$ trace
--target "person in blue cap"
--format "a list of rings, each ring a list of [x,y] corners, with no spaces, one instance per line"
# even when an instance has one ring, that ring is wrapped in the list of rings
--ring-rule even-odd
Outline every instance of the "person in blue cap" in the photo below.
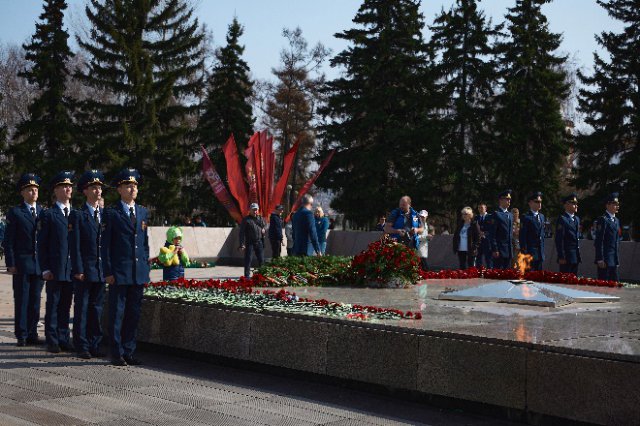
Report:
[[[148,210],[135,202],[138,194],[138,184],[141,178],[138,170],[126,168],[119,172],[114,179],[113,186],[117,188],[120,199],[115,205],[105,210],[101,249],[105,280],[109,286],[108,296],[109,318],[108,332],[110,340],[111,363],[118,366],[139,365],[140,361],[134,357],[136,346],[136,332],[140,316],[144,285],[150,281],[149,274]]]
[[[498,208],[486,220],[486,227],[493,260],[493,267],[499,269],[507,269],[511,267],[513,256],[513,217],[508,208],[510,207],[512,190],[508,189],[498,194]]]
[[[560,272],[572,273],[577,275],[579,263],[581,263],[580,249],[579,244],[579,235],[580,219],[576,214],[578,210],[578,203],[577,194],[573,193],[561,199],[563,200],[565,212],[559,216],[556,222],[555,245],[556,243],[557,260]]]
[[[6,264],[8,273],[12,275],[14,302],[14,330],[17,341],[17,346],[24,346],[28,344],[36,345],[41,343],[37,331],[37,325],[40,319],[40,306],[43,283],[37,255],[37,224],[44,208],[37,202],[41,180],[35,173],[26,173],[20,177],[17,183],[17,189],[22,197],[23,202],[9,210],[6,217],[6,228],[3,243]]]
[[[597,266],[597,273],[598,279],[615,281],[619,281],[618,267],[619,265],[619,245],[622,238],[622,229],[620,221],[616,216],[620,206],[618,193],[612,193],[605,199],[606,212],[595,221],[596,226],[595,239],[594,243],[595,247],[595,262]]]
[[[70,222],[72,227],[71,242],[71,257],[74,292],[73,342],[80,358],[87,359],[104,356],[100,349],[103,335],[101,322],[105,291],[105,282],[100,249],[104,210],[99,206],[106,177],[98,170],[89,170],[82,174],[78,182],[77,188],[85,195],[85,202],[80,209],[74,210],[70,215]]]
[[[48,352],[55,353],[74,350],[70,337],[69,320],[73,294],[71,267],[70,241],[72,232],[69,217],[72,210],[70,202],[72,196],[74,174],[69,171],[62,171],[52,178],[51,185],[55,200],[55,204],[49,209],[43,212],[38,227],[38,255],[43,278],[46,284],[45,334]]]
[[[537,191],[532,193],[528,198],[529,212],[522,216],[519,236],[521,253],[531,255],[532,259],[530,266],[530,270],[537,271],[542,270],[542,266],[545,259],[545,238],[544,233],[545,217],[540,211],[542,207],[542,192]]]

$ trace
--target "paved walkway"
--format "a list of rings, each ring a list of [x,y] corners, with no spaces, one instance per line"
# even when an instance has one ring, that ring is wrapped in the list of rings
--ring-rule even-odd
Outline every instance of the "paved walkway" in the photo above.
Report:
[[[329,385],[313,383],[209,364],[156,353],[143,352],[138,355],[145,365],[136,367],[115,367],[103,359],[84,360],[65,354],[49,354],[41,348],[27,347],[17,348],[13,336],[13,305],[10,276],[0,272],[0,425],[237,425],[420,425],[487,425],[506,424],[482,417],[440,410],[425,406]],[[190,276],[237,276],[240,268],[221,268],[191,271]]]

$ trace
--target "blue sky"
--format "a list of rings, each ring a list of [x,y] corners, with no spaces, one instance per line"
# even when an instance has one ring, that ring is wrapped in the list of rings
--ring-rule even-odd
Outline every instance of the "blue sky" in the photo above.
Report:
[[[245,27],[245,34],[241,40],[246,47],[245,58],[252,70],[253,76],[261,79],[270,78],[270,69],[278,64],[279,52],[285,43],[281,34],[284,27],[292,28],[299,26],[310,45],[321,42],[336,53],[347,46],[341,41],[334,38],[333,34],[352,27],[351,21],[359,6],[359,1],[349,0],[195,0],[198,19],[212,32],[215,46],[223,44],[227,27],[235,15]],[[564,38],[560,52],[576,56],[580,64],[588,69],[591,65],[593,51],[598,49],[593,35],[604,30],[620,31],[621,25],[608,17],[605,11],[592,0],[556,0],[544,7],[552,31],[562,33]],[[0,43],[22,43],[30,37],[43,4],[37,0],[0,0]],[[483,0],[480,5],[495,23],[502,21],[507,9],[515,4],[515,0]],[[82,25],[86,0],[68,0],[67,25],[72,33]],[[423,0],[421,8],[428,26],[442,7],[449,8],[455,0]],[[328,77],[335,76],[336,72],[326,67]]]

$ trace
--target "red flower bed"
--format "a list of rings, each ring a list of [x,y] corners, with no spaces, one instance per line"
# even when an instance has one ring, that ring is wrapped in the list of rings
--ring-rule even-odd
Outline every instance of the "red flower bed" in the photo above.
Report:
[[[607,287],[622,287],[621,283],[614,281],[601,280],[584,277],[578,277],[574,274],[570,273],[566,273],[545,271],[530,271],[521,276],[520,271],[513,269],[496,269],[474,268],[469,268],[464,270],[443,270],[435,272],[431,271],[420,271],[420,276],[424,279],[464,279],[475,278],[498,279],[508,280],[513,279],[523,279],[531,281],[549,283],[598,286]]]
[[[351,263],[351,269],[354,281],[360,284],[367,284],[370,282],[376,282],[383,283],[388,281],[393,278],[399,278],[408,284],[414,284],[419,277],[419,259],[413,250],[388,238],[384,238],[368,245],[367,249],[354,257]]]
[[[298,297],[295,292],[289,292],[283,288],[279,290],[263,289],[257,289],[253,287],[261,287],[267,278],[256,273],[251,279],[242,277],[237,280],[220,280],[210,279],[204,280],[186,279],[182,278],[174,281],[149,282],[145,287],[157,289],[212,290],[217,290],[224,293],[260,297],[266,297],[272,300],[280,302],[284,305],[301,304],[308,304],[323,308],[329,312],[348,309],[351,311],[345,317],[364,320],[370,317],[403,319],[422,319],[422,313],[409,311],[405,312],[398,309],[356,304],[348,305],[323,299],[314,299]]]

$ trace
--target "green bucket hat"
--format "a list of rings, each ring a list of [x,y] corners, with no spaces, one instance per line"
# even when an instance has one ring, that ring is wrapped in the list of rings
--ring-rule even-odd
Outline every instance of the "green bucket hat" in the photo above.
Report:
[[[173,226],[168,229],[167,234],[167,241],[172,242],[174,238],[181,238],[183,237],[183,233],[181,228],[177,226]]]

